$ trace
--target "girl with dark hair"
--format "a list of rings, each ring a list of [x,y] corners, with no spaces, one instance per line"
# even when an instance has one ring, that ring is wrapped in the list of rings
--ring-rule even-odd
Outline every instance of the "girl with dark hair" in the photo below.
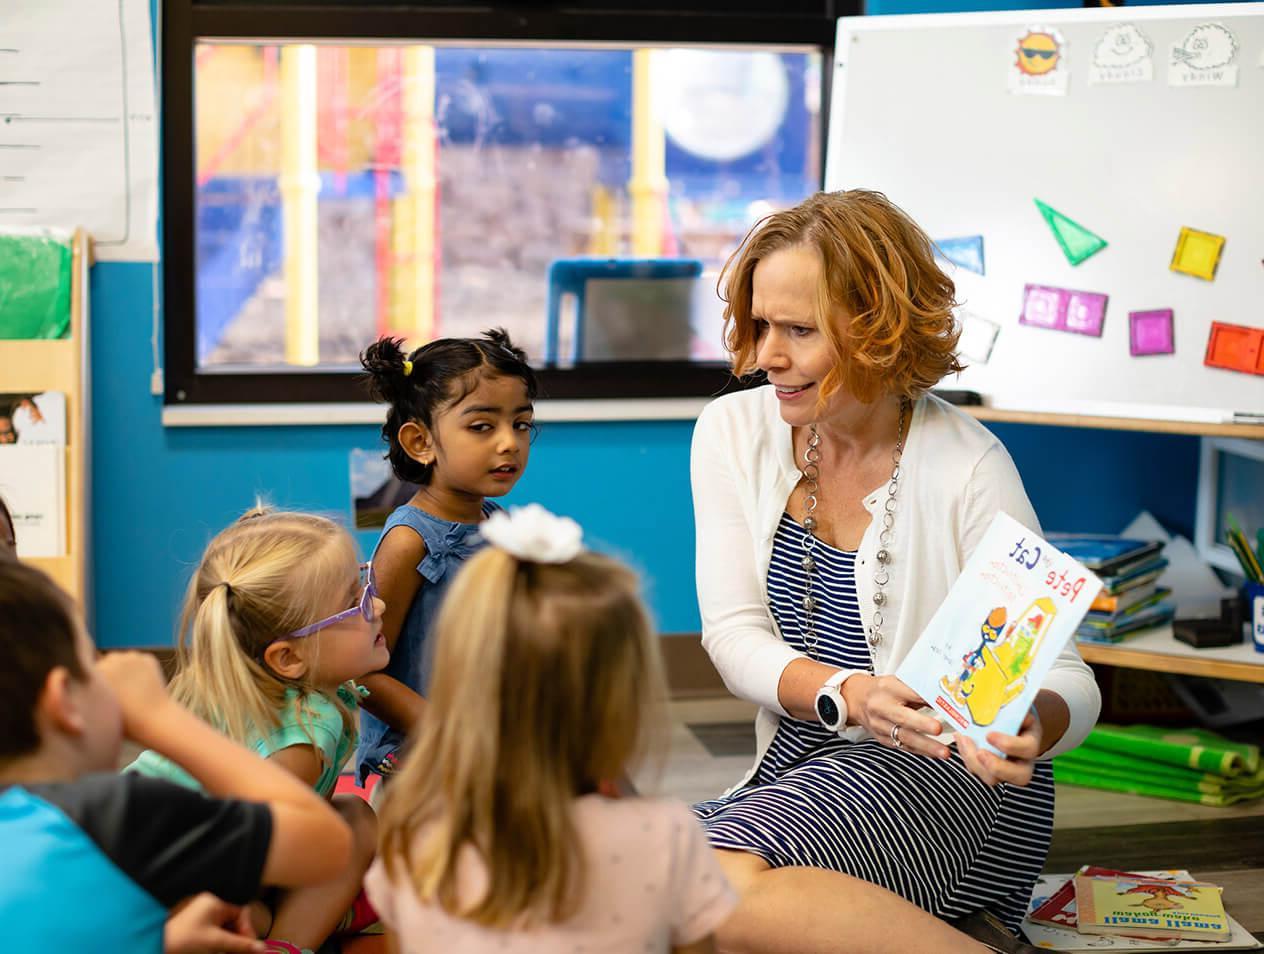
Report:
[[[389,775],[395,768],[398,749],[420,716],[431,670],[430,629],[442,596],[458,566],[479,547],[478,525],[499,506],[489,500],[510,492],[526,468],[533,428],[533,402],[538,388],[524,352],[513,345],[505,331],[496,328],[475,339],[440,339],[405,354],[398,339],[382,338],[360,356],[373,397],[390,405],[382,433],[393,470],[400,480],[418,485],[413,497],[389,516],[372,560],[378,587],[387,604],[382,629],[391,651],[390,665],[381,673],[361,680],[371,694],[361,713],[361,736],[355,764],[362,785],[370,773]]]

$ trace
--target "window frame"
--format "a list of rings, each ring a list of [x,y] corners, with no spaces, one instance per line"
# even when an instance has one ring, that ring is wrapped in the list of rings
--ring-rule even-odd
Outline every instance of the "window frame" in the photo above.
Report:
[[[837,17],[861,13],[862,0],[687,0],[661,10],[642,11],[628,5],[634,0],[594,0],[551,9],[500,4],[476,8],[435,5],[422,0],[391,6],[363,5],[317,0],[248,3],[207,0],[162,0],[162,85],[164,406],[369,402],[355,371],[307,370],[228,372],[198,369],[196,357],[196,247],[194,53],[197,40],[384,40],[591,42],[665,44],[785,45],[815,47],[822,57],[820,166],[823,171]],[[542,397],[561,400],[710,397],[739,386],[725,365],[685,361],[626,361],[539,369]]]

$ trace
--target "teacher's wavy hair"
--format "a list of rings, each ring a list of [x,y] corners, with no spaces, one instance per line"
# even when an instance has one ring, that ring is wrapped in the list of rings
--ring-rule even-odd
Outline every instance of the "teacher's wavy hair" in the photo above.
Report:
[[[751,317],[753,277],[757,264],[773,252],[800,245],[814,248],[822,258],[822,281],[818,290],[817,319],[838,360],[821,385],[821,403],[842,388],[867,404],[886,394],[914,396],[938,383],[944,376],[962,369],[955,352],[959,335],[953,314],[955,289],[952,279],[936,264],[933,243],[915,222],[881,193],[865,190],[819,192],[797,206],[771,214],[755,224],[720,275],[721,296],[725,301],[725,343],[733,357],[735,374],[742,377],[755,369],[759,329]]]

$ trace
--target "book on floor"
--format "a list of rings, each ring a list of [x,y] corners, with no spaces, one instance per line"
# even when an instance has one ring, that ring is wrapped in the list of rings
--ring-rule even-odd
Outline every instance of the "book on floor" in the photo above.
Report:
[[[934,615],[895,675],[922,697],[946,722],[949,730],[965,733],[986,750],[997,751],[985,739],[992,731],[1015,735],[1049,669],[1101,588],[1096,575],[1003,512],[997,514]]]
[[[1096,876],[1078,873],[1074,880],[1079,933],[1119,935],[1149,939],[1227,940],[1231,933],[1218,886],[1201,882],[1168,880],[1124,875]]]
[[[1041,949],[1066,952],[1085,952],[1106,950],[1125,951],[1141,954],[1145,952],[1259,950],[1264,947],[1231,914],[1227,916],[1231,933],[1228,940],[1219,941],[1174,939],[1161,941],[1116,935],[1081,934],[1074,925],[1035,921],[1030,913],[1021,925],[1029,943]],[[1031,913],[1046,907],[1065,888],[1071,892],[1070,911],[1074,912],[1074,875],[1050,873],[1040,875],[1034,888],[1030,904]],[[1146,870],[1134,873],[1149,878],[1183,881],[1197,881],[1189,871],[1172,869],[1160,871]]]

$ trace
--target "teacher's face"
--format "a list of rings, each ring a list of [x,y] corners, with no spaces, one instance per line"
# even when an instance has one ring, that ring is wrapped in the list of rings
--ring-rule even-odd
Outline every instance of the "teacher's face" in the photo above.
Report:
[[[774,251],[756,265],[752,278],[752,317],[758,328],[757,367],[765,372],[777,395],[781,417],[792,426],[804,426],[829,415],[835,404],[846,399],[841,391],[832,395],[825,409],[819,408],[820,383],[836,362],[832,349],[818,326],[816,303],[822,268],[819,253],[811,247],[800,245]]]

